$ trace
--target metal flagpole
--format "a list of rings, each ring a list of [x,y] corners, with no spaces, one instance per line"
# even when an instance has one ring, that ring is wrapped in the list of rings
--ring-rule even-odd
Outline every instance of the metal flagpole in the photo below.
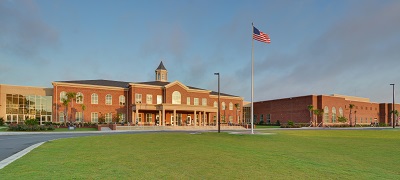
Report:
[[[253,118],[254,118],[253,111],[254,110],[253,107],[253,101],[254,87],[253,89],[254,83],[254,77],[253,73],[254,69],[254,40],[253,36],[254,26],[252,22],[252,24],[252,54],[251,75],[251,119],[250,117],[251,121],[251,134],[254,134],[253,125],[254,127],[253,122],[254,121]]]

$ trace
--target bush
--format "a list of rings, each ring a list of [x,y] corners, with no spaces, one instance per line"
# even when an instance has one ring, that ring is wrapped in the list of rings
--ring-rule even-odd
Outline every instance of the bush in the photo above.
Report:
[[[0,121],[0,126],[3,126],[4,124],[4,120],[1,116]]]
[[[32,125],[37,125],[38,123],[39,122],[35,119],[27,119],[29,120],[25,120],[25,124],[27,125],[34,126]]]
[[[289,120],[287,124],[287,125],[292,126],[294,125],[294,122]]]
[[[53,130],[55,129],[52,125],[48,126],[42,125],[38,126],[40,125],[29,125],[29,126],[25,124],[12,124],[8,127],[8,131],[40,131]]]
[[[278,119],[276,122],[276,126],[281,126],[280,121]]]
[[[262,120],[260,121],[259,121],[258,125],[260,125],[264,124],[264,121]]]

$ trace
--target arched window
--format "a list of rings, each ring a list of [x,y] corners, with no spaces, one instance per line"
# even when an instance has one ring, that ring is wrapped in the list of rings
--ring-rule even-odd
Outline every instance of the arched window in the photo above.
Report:
[[[336,121],[336,108],[334,107],[332,107],[332,123],[335,123]]]
[[[342,117],[343,117],[343,110],[340,106],[339,111],[339,116]]]
[[[229,110],[233,110],[233,103],[231,101],[229,104]]]
[[[226,109],[226,105],[225,102],[222,102],[222,110],[225,110]]]
[[[63,102],[63,98],[64,99],[68,98],[66,97],[66,93],[67,92],[64,91],[60,92],[60,102]]]
[[[112,96],[109,94],[107,94],[105,98],[105,104],[108,105],[112,105]]]
[[[214,107],[218,107],[218,105],[217,101],[214,101]]]
[[[324,118],[323,116],[324,122],[328,122],[329,120],[329,110],[328,106],[325,106],[324,109]]]
[[[79,91],[76,95],[76,103],[78,104],[82,104],[83,102],[83,98],[84,98],[82,93],[80,92]]]
[[[95,93],[94,92],[91,96],[91,104],[98,104],[98,95]]]
[[[181,104],[181,93],[177,91],[174,91],[172,94],[172,104]]]
[[[119,97],[119,105],[123,106],[124,104],[125,106],[125,96],[121,95]]]

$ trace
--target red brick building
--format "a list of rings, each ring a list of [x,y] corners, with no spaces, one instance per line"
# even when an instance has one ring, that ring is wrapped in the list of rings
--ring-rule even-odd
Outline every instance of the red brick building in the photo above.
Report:
[[[309,123],[314,122],[319,125],[328,125],[339,124],[338,117],[344,117],[348,119],[346,123],[353,125],[358,124],[363,124],[380,123],[391,124],[392,118],[391,119],[392,103],[375,103],[366,98],[333,94],[334,95],[312,95],[295,97],[257,102],[254,102],[254,120],[256,124],[262,121],[267,124],[272,124],[279,120],[282,123],[287,123],[288,121],[292,121],[296,123]],[[312,105],[314,109],[319,109],[322,113],[319,115],[311,114],[307,106]],[[399,109],[400,105],[395,103],[395,109]],[[350,104],[354,105],[351,110],[351,115],[350,112]]]
[[[168,82],[168,72],[162,62],[155,71],[155,81],[145,82],[127,82],[104,80],[57,81],[53,83],[53,103],[55,104],[53,112],[53,122],[63,122],[67,121],[76,122],[89,122],[96,123],[100,121],[111,122],[127,122],[140,125],[175,125],[182,126],[186,125],[199,126],[212,125],[216,124],[218,105],[218,93],[214,91],[188,86],[178,81]],[[236,124],[241,123],[243,99],[244,98],[222,93],[220,94],[221,104],[221,123],[231,123]],[[63,100],[69,92],[76,93],[74,99],[67,106],[63,104]]]

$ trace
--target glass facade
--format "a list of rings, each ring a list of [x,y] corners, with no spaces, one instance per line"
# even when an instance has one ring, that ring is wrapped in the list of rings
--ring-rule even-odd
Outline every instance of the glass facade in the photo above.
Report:
[[[6,94],[6,122],[14,122],[18,123],[28,119],[36,119],[43,122],[50,121],[52,120],[52,96],[27,95],[26,96],[18,94]]]

